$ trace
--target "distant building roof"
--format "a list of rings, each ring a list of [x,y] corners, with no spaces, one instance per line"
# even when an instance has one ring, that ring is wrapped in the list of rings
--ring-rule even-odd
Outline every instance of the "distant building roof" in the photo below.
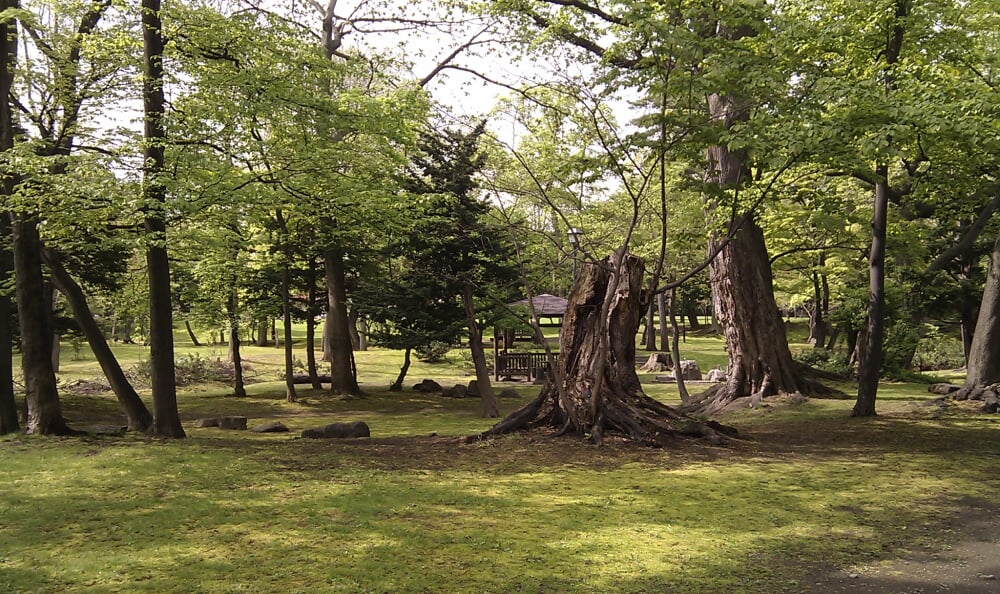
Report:
[[[531,307],[539,317],[563,317],[565,313],[567,305],[567,299],[549,294],[543,294],[534,296],[529,304],[529,299],[523,299],[508,305],[512,306]]]

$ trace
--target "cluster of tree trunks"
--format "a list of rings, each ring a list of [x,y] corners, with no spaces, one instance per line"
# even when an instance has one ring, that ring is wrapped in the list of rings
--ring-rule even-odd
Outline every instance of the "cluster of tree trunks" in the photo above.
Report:
[[[549,429],[558,434],[587,435],[592,442],[600,443],[608,436],[618,436],[648,444],[660,444],[669,439],[683,435],[703,437],[714,443],[722,443],[736,432],[715,422],[703,422],[647,396],[643,391],[635,371],[636,358],[635,339],[644,310],[640,298],[643,264],[639,258],[631,255],[614,255],[601,262],[584,265],[570,294],[560,340],[560,354],[553,368],[555,373],[547,379],[538,397],[485,432],[470,439],[478,439],[529,429]]]

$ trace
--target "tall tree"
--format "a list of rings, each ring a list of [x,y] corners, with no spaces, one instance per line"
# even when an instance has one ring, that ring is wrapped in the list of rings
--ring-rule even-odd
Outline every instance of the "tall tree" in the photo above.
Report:
[[[144,118],[143,180],[144,212],[144,225],[147,237],[146,257],[149,285],[151,387],[153,398],[153,433],[160,436],[180,438],[185,437],[177,407],[170,273],[166,242],[166,186],[164,182],[164,155],[166,136],[163,119],[165,110],[164,77],[163,65],[164,47],[160,0],[142,0],[143,68],[142,91]]]
[[[0,288],[0,434],[14,433],[20,428],[13,384],[13,338],[11,330],[13,315],[10,288],[5,281]],[[7,18],[0,20],[0,102],[0,152],[6,153],[14,147],[14,117],[10,102],[17,51],[16,20]],[[0,208],[0,279],[10,279],[13,274],[13,261],[10,249],[11,235],[10,220],[4,209]],[[15,182],[10,171],[5,167],[0,188],[5,206],[14,191]],[[0,13],[19,6],[17,0],[0,0]]]

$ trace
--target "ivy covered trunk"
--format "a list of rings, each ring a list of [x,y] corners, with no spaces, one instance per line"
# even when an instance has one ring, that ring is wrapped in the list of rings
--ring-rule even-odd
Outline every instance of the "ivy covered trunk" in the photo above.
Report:
[[[644,309],[640,302],[643,263],[638,257],[627,255],[619,259],[613,256],[601,262],[584,265],[570,294],[560,338],[560,351],[554,375],[547,380],[537,398],[475,439],[533,428],[550,428],[561,434],[587,435],[592,442],[601,443],[607,436],[614,435],[641,442],[658,444],[678,435],[691,435],[703,437],[720,444],[733,431],[713,422],[701,422],[645,395],[635,371],[635,338]]]

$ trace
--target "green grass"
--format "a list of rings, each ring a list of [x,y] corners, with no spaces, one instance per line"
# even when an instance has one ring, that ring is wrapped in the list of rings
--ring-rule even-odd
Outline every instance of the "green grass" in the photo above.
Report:
[[[578,439],[515,435],[492,442],[465,444],[451,438],[487,429],[494,421],[480,417],[479,402],[384,389],[399,370],[399,352],[375,350],[357,354],[366,399],[342,399],[303,389],[300,403],[286,403],[276,375],[281,368],[280,349],[252,347],[246,351],[262,382],[251,385],[247,399],[230,397],[225,386],[205,385],[180,391],[179,402],[189,439],[168,442],[141,436],[64,438],[7,436],[0,445],[0,592],[801,592],[815,585],[803,580],[812,570],[859,568],[947,538],[949,518],[970,497],[995,506],[1000,500],[995,462],[1000,452],[1000,427],[994,418],[960,406],[937,414],[923,385],[881,385],[877,419],[849,419],[851,400],[813,399],[796,406],[775,405],[727,417],[745,438],[724,449],[686,440],[659,451],[611,442],[598,449]],[[254,423],[278,418],[292,429],[291,433],[267,435],[190,427],[193,418],[222,414],[244,414]],[[112,395],[83,396],[64,393],[66,416],[79,423],[113,422],[121,417]],[[299,430],[332,421],[366,419],[374,439],[348,442],[300,439]],[[415,365],[410,384],[429,376],[444,383],[468,381],[466,360],[456,352],[445,365]],[[718,339],[689,336],[686,349],[700,361],[720,356]],[[62,380],[97,377],[95,362],[89,358],[63,364]],[[500,401],[505,414],[530,399],[538,388],[519,383],[520,398]],[[646,384],[652,396],[674,401],[671,385]],[[123,357],[141,358],[143,348],[118,345]],[[202,347],[201,355],[224,354],[222,347]]]

